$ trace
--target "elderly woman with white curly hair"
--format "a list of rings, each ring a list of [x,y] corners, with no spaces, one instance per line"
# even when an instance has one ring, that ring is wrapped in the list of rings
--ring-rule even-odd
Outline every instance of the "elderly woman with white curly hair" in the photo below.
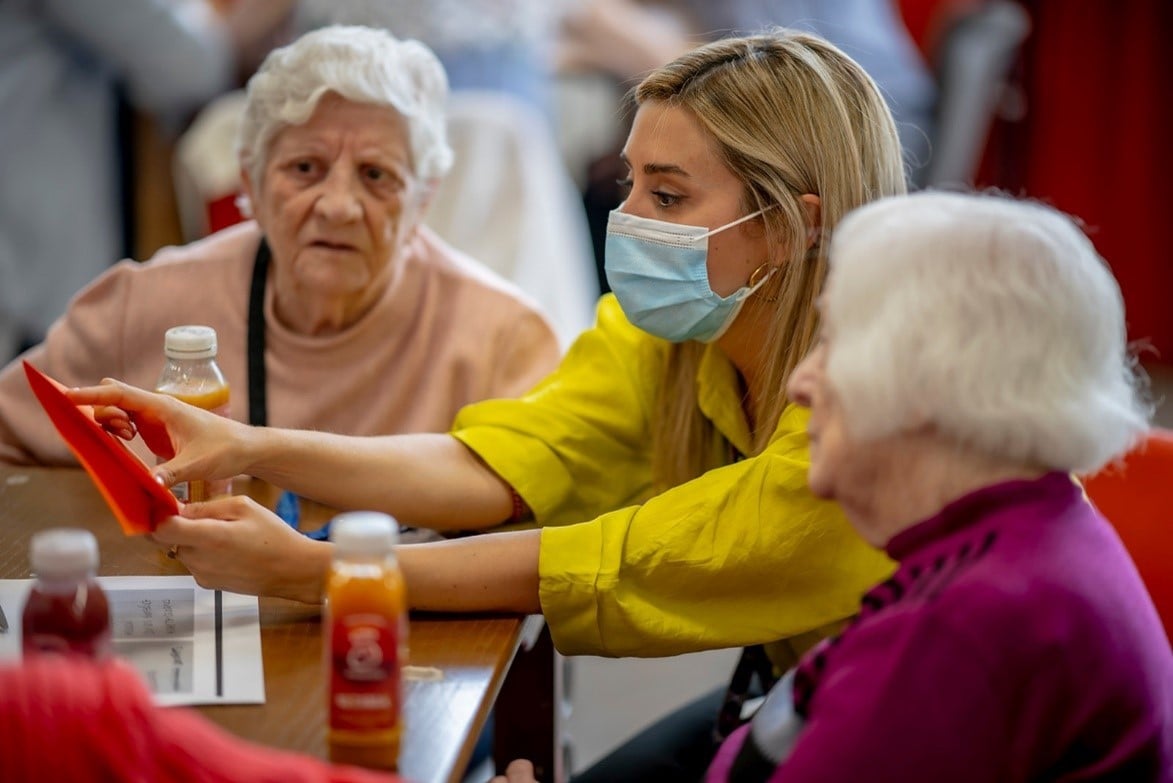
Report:
[[[233,390],[232,417],[250,423],[360,435],[445,431],[465,403],[523,393],[556,365],[560,350],[549,322],[521,293],[445,243],[421,223],[432,194],[452,162],[446,135],[447,80],[438,59],[424,46],[371,28],[337,26],[317,30],[270,54],[250,83],[238,146],[242,177],[254,220],[184,247],[165,249],[147,263],[121,262],[80,292],[41,343],[22,357],[68,385],[89,385],[116,375],[139,387],[153,388],[162,366],[164,331],[191,322],[214,327],[219,336],[219,362]],[[31,395],[17,361],[0,371],[0,462],[71,464],[74,460]]]
[[[1173,657],[1152,603],[1121,542],[1069,474],[1094,470],[1127,450],[1147,427],[1147,414],[1126,347],[1122,301],[1116,283],[1091,244],[1068,218],[1045,206],[989,196],[927,193],[880,201],[849,214],[832,239],[830,276],[822,299],[822,340],[789,380],[790,397],[810,409],[810,485],[817,495],[838,501],[861,536],[900,563],[897,573],[864,596],[860,616],[842,634],[819,645],[774,689],[754,720],[727,741],[709,772],[709,781],[1167,781],[1173,766]]]

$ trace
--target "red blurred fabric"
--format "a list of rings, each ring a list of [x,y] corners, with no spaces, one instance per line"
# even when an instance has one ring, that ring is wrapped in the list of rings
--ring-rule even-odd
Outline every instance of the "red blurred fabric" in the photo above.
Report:
[[[211,234],[241,222],[245,219],[236,204],[239,194],[234,192],[211,200],[206,204],[206,214],[208,226],[207,234]]]
[[[1131,339],[1151,342],[1158,354],[1143,357],[1147,361],[1173,362],[1173,251],[1169,242],[1168,184],[1173,175],[1173,90],[1168,86],[1170,69],[1167,47],[1173,28],[1173,3],[1168,0],[1016,0],[1029,12],[1032,28],[1013,79],[1020,91],[1013,119],[995,122],[977,185],[1002,189],[1014,195],[1037,198],[1081,219],[1094,243],[1113,269],[1124,294]],[[942,31],[958,15],[986,0],[894,0],[911,34],[929,60]]]
[[[1086,494],[1116,529],[1133,559],[1161,617],[1167,636],[1173,641],[1173,430],[1154,429],[1143,444],[1127,456],[1123,466],[1110,466],[1084,482]]]
[[[156,707],[135,671],[117,660],[97,665],[86,659],[47,655],[0,668],[0,777],[7,783],[113,781],[136,783],[229,783],[397,783],[398,777],[350,767],[333,766],[313,758],[262,748],[229,735],[192,710]]]
[[[1025,97],[1025,114],[1019,122],[999,124],[987,150],[980,183],[1043,200],[1083,220],[1090,237],[1113,269],[1125,297],[1130,338],[1152,341],[1162,362],[1173,362],[1173,252],[1169,239],[1169,182],[1173,172],[1173,94],[1168,86],[1170,70],[1167,48],[1173,27],[1173,4],[1167,0],[1020,0],[1032,17],[1032,33],[1025,46],[1019,74]]]

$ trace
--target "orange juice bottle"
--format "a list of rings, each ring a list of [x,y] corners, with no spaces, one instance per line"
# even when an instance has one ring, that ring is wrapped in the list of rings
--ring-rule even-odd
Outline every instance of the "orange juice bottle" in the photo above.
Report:
[[[165,364],[155,390],[169,395],[189,404],[227,416],[229,412],[229,387],[216,361],[217,339],[215,330],[208,326],[188,325],[171,328],[165,334]],[[172,491],[180,501],[196,502],[231,493],[231,479],[212,481],[195,480],[174,485]]]
[[[328,741],[332,761],[393,770],[397,764],[402,721],[401,668],[407,656],[407,610],[404,581],[395,558],[394,547],[398,539],[398,525],[389,515],[373,512],[350,512],[333,518],[329,537],[334,546],[334,558],[326,580],[323,638],[328,698]]]

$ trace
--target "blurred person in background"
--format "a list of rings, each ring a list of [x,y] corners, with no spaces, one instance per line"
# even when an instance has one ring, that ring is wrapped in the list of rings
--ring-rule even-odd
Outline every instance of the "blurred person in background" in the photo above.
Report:
[[[254,219],[186,246],[166,249],[147,263],[121,262],[84,289],[48,333],[24,358],[67,385],[88,384],[116,374],[141,387],[153,388],[163,363],[163,333],[172,326],[193,323],[212,326],[218,334],[219,363],[233,391],[231,416],[244,422],[363,435],[446,431],[460,407],[477,400],[522,394],[556,366],[560,351],[550,324],[526,297],[474,260],[452,249],[422,224],[432,193],[452,162],[445,127],[446,83],[442,67],[425,45],[366,27],[327,27],[270,54],[250,83],[239,139],[239,162]],[[0,371],[0,461],[74,465],[74,459],[31,393],[18,361]]]
[[[563,0],[415,0],[299,0],[294,22],[298,29],[310,29],[329,24],[356,24],[389,29],[400,38],[418,40],[430,47],[445,67],[451,90],[488,90],[506,92],[530,104],[548,116],[550,111],[552,54],[550,46]]]
[[[877,82],[895,118],[908,166],[919,167],[927,161],[935,92],[933,78],[902,21],[896,4],[891,0],[722,0],[667,0],[663,2],[642,2],[638,0],[587,0],[569,7],[563,20],[557,53],[559,70],[572,71],[586,69],[610,74],[621,83],[640,76],[701,42],[729,35],[744,35],[775,25],[814,33],[836,45],[859,64]]]
[[[221,13],[203,0],[8,0],[0,4],[0,141],[0,337],[0,361],[5,361],[23,347],[40,340],[51,322],[63,313],[69,298],[129,250],[124,240],[124,185],[119,157],[119,92],[135,108],[175,119],[237,83],[238,74],[257,62],[292,9],[292,0],[235,0]]]

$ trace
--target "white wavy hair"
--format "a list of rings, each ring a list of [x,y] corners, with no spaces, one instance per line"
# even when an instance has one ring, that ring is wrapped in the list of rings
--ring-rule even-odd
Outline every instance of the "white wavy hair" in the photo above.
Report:
[[[1127,346],[1122,298],[1117,283],[1092,244],[1071,219],[1048,206],[991,195],[928,192],[876,201],[851,213],[838,227],[830,248],[831,270],[822,304],[829,342],[827,378],[840,397],[849,433],[866,441],[926,425],[965,447],[996,458],[1067,471],[1090,472],[1129,449],[1148,427],[1151,410],[1141,391],[1146,387]]]
[[[309,32],[290,44],[271,52],[247,84],[247,100],[237,140],[238,158],[259,187],[271,141],[283,127],[307,123],[322,96],[331,91],[350,101],[391,107],[406,119],[414,174],[425,181],[440,178],[450,169],[453,157],[446,130],[447,77],[438,59],[424,44],[413,40],[399,40],[387,31],[368,27],[333,25]]]

